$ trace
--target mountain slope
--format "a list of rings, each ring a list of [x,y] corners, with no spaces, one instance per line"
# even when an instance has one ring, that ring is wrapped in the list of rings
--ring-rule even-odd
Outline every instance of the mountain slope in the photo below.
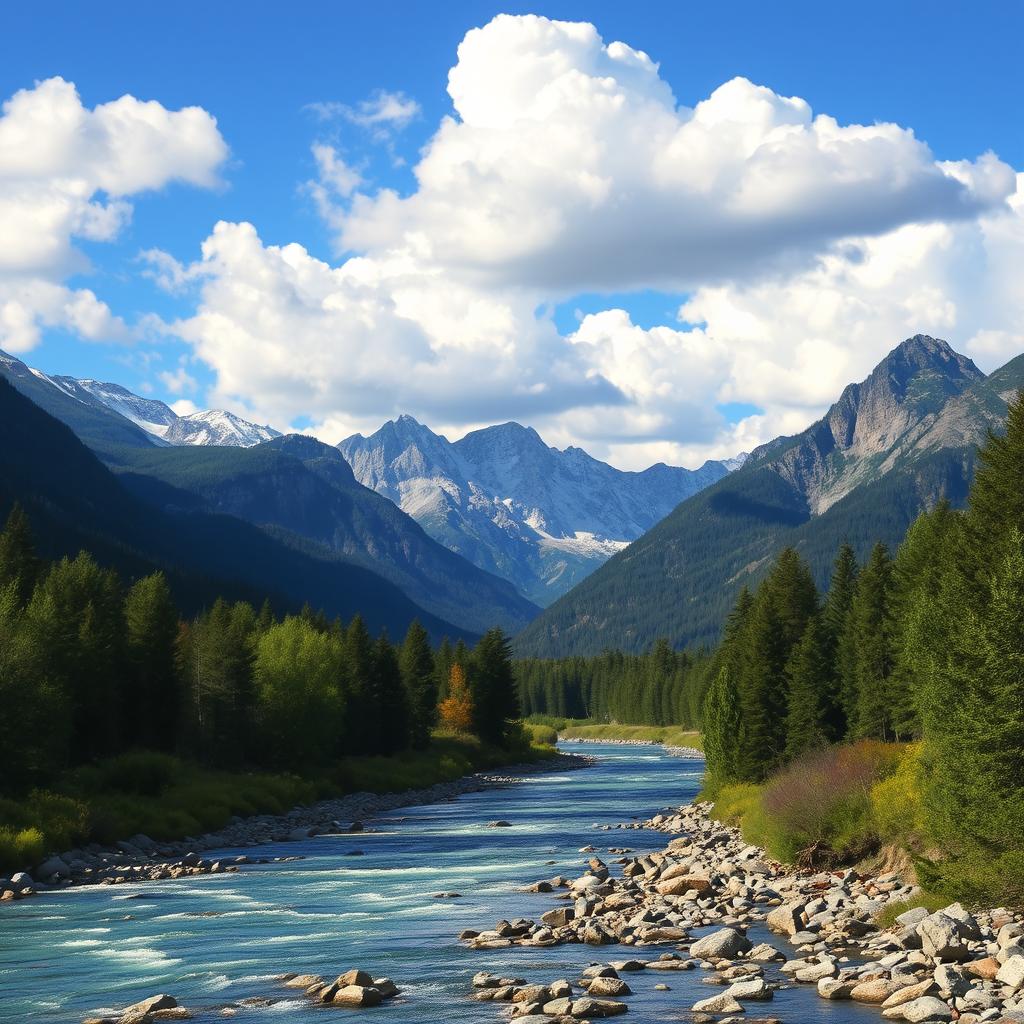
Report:
[[[792,544],[808,559],[820,585],[827,584],[831,562],[840,543],[848,539],[862,558],[877,539],[895,547],[916,515],[944,495],[957,505],[965,499],[978,442],[1005,417],[1006,398],[1024,384],[1024,356],[986,377],[969,361],[936,339],[916,335],[896,348],[863,383],[849,386],[824,418],[796,437],[778,439],[756,450],[739,470],[690,499],[532,623],[515,641],[518,654],[536,656],[596,653],[608,646],[641,651],[663,634],[677,645],[714,642],[741,586],[756,584],[781,548]]]
[[[537,604],[547,605],[649,528],[685,498],[725,475],[730,469],[724,463],[708,462],[696,472],[658,464],[641,473],[621,472],[574,447],[561,451],[547,446],[534,430],[512,422],[475,431],[453,444],[407,415],[385,424],[372,436],[354,435],[338,445],[359,481],[389,498],[420,523],[433,538],[485,570],[506,578]]]
[[[197,447],[138,450],[123,457],[122,465],[132,470],[122,478],[134,492],[169,508],[180,507],[183,493],[195,496],[206,511],[229,514],[275,532],[282,541],[316,545],[367,567],[397,585],[417,604],[471,632],[482,632],[495,624],[513,632],[525,626],[539,611],[505,581],[483,571],[431,539],[416,522],[386,498],[359,484],[339,451],[310,437],[289,435],[249,448]]]
[[[282,435],[276,429],[247,422],[232,413],[220,410],[208,410],[180,416],[162,401],[144,398],[117,384],[63,376],[50,376],[28,366],[20,360],[0,351],[0,373],[37,404],[70,426],[88,445],[106,456],[115,456],[122,444],[133,448],[165,445],[205,445],[250,446]]]
[[[346,619],[360,611],[374,632],[385,627],[395,636],[401,636],[411,620],[418,617],[434,636],[473,636],[422,610],[391,583],[361,566],[317,551],[300,552],[239,519],[189,510],[187,501],[171,514],[129,493],[69,428],[28,399],[5,380],[0,380],[0,516],[17,500],[27,509],[42,552],[50,558],[87,548],[104,564],[115,566],[131,578],[158,568],[166,570],[183,608],[194,611],[220,594],[259,600],[268,595],[282,609],[300,607],[305,601]]]

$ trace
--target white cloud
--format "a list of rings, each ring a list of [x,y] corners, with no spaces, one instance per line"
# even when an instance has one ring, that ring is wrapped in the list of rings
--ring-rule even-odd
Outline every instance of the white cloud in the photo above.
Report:
[[[86,258],[74,247],[75,240],[111,242],[131,218],[132,206],[127,197],[178,181],[204,187],[212,186],[228,151],[212,116],[195,106],[172,112],[155,102],[144,102],[127,95],[91,109],[84,107],[73,84],[54,77],[18,92],[4,103],[0,117],[0,346],[24,352],[38,343],[42,329],[55,327],[69,330],[88,340],[125,340],[127,328],[90,289],[71,290],[62,283],[70,274],[88,269]]]
[[[159,250],[145,254],[151,276],[171,291],[195,286],[196,311],[170,326],[216,374],[211,401],[279,425],[310,416],[329,442],[406,411],[449,433],[512,418],[533,424],[553,444],[577,443],[627,469],[659,460],[692,465],[801,429],[900,340],[919,331],[943,336],[990,368],[1024,347],[1024,181],[991,153],[972,161],[938,162],[911,130],[893,124],[843,125],[805,102],[738,78],[681,107],[650,57],[622,43],[605,44],[592,25],[503,16],[466,36],[448,80],[453,107],[421,154],[411,195],[373,189],[357,167],[326,141],[312,147],[319,176],[306,187],[345,249],[359,253],[335,266],[315,258],[302,245],[266,246],[253,225],[219,222],[203,244],[201,258],[185,266]],[[619,308],[585,316],[570,337],[560,337],[551,320],[551,304],[585,290],[626,292],[643,286],[680,294],[680,320],[644,328]],[[323,105],[320,116],[346,118],[374,132],[395,130],[419,112],[406,97],[383,93],[357,108]],[[59,237],[110,237],[130,212],[96,185],[79,203],[76,226]],[[716,408],[723,403],[749,403],[762,411],[730,425]],[[13,307],[11,331],[25,331],[23,312]]]
[[[456,115],[445,118],[414,169],[419,187],[405,198],[390,190],[356,196],[341,229],[346,248],[374,253],[400,251],[482,285],[540,287],[562,297],[581,290],[657,287],[686,290],[714,281],[745,279],[805,265],[832,242],[851,234],[880,234],[908,223],[967,219],[1002,202],[1013,187],[1011,170],[988,155],[976,163],[940,164],[912,132],[893,124],[841,125],[827,115],[814,116],[808,104],[736,77],[690,108],[679,106],[650,57],[619,42],[605,45],[592,25],[501,15],[464,38],[448,83]]]
[[[359,126],[377,131],[400,131],[421,114],[419,102],[400,91],[389,91],[380,89],[354,106],[334,101],[309,103],[306,107],[322,121],[343,119]]]
[[[188,416],[200,411],[198,406],[192,401],[188,399],[180,399],[170,404],[170,408],[179,416]]]

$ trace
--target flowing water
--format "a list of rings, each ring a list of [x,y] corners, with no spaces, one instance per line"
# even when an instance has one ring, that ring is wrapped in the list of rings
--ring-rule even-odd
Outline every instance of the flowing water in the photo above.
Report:
[[[645,852],[664,847],[667,837],[645,830],[598,831],[593,825],[624,823],[691,800],[699,788],[702,762],[671,757],[657,747],[593,745],[584,748],[599,761],[590,769],[534,776],[522,784],[466,795],[448,803],[403,809],[371,823],[375,832],[262,847],[259,855],[303,855],[302,861],[243,868],[237,873],[133,885],[87,887],[43,895],[0,908],[0,1022],[79,1022],[85,1015],[120,1007],[157,992],[167,992],[192,1009],[210,1008],[209,1020],[221,1019],[216,1008],[250,996],[279,999],[272,1007],[241,1007],[231,1019],[242,1024],[325,1021],[325,1013],[345,1019],[353,1012],[394,1022],[505,1022],[501,1006],[469,1000],[471,976],[482,969],[543,983],[564,977],[572,980],[596,958],[656,957],[661,948],[567,946],[469,951],[455,940],[462,928],[490,928],[502,917],[535,917],[555,905],[550,895],[519,893],[517,887],[559,874],[580,875],[587,844],[607,859],[609,845]],[[355,966],[394,979],[403,996],[376,1010],[320,1010],[273,980],[283,972],[336,975]],[[648,972],[627,975],[634,992],[627,1019],[639,1024],[685,1019],[692,1002],[721,990],[700,984],[701,972]],[[773,1003],[749,1004],[754,1016],[776,1015],[788,1023],[878,1021],[876,1011],[822,1000],[804,987],[778,993]],[[431,898],[441,890],[462,893],[457,901]],[[488,828],[496,818],[510,821],[511,828]],[[658,982],[670,985],[671,992],[654,992]]]

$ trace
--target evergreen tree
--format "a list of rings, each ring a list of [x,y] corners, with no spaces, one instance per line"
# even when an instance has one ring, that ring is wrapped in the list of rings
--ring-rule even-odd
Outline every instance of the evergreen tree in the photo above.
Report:
[[[519,715],[519,707],[511,656],[511,645],[501,628],[494,627],[486,632],[473,652],[471,683],[474,705],[474,731],[485,741],[501,745],[506,742],[513,722]]]
[[[410,625],[401,648],[399,663],[409,716],[409,740],[413,749],[425,749],[429,744],[431,732],[437,719],[438,690],[436,681],[434,658],[430,648],[428,634],[417,619]]]
[[[704,749],[706,761],[706,775],[705,788],[713,793],[722,785],[736,780],[739,776],[739,753],[741,742],[741,715],[739,694],[732,671],[728,665],[723,665],[707,692],[702,711]]]
[[[40,564],[36,554],[30,525],[27,517],[20,505],[15,504],[8,517],[4,528],[0,535],[0,590],[14,584],[16,597],[23,604],[28,602],[39,575]]]
[[[128,669],[127,682],[120,699],[127,744],[167,751],[173,750],[179,735],[182,695],[176,651],[179,631],[178,614],[163,572],[157,572],[136,582],[125,596],[124,609]]]
[[[760,781],[783,761],[786,742],[786,717],[789,684],[787,668],[791,654],[801,637],[807,622],[817,611],[817,591],[806,565],[793,549],[786,549],[780,555],[774,567],[759,589],[751,609],[742,645],[738,683],[742,716],[742,742],[738,753],[737,770],[740,778],[749,781]]]
[[[889,741],[900,738],[897,723],[906,719],[910,702],[909,694],[897,690],[893,672],[895,660],[891,606],[894,588],[894,578],[892,562],[885,545],[876,544],[866,565],[860,575],[850,617],[852,634],[856,649],[854,674],[857,696],[855,735],[859,738],[870,738]]]
[[[808,622],[803,635],[793,652],[788,666],[789,690],[786,732],[785,758],[791,760],[810,750],[826,745],[831,737],[828,716],[830,705],[829,696],[831,667],[828,638],[825,627],[819,616],[813,616]]]
[[[402,676],[397,655],[385,632],[378,639],[372,647],[372,689],[376,700],[379,729],[376,753],[391,754],[407,748],[409,744],[409,716]]]
[[[374,692],[375,680],[373,673],[373,642],[361,616],[357,614],[351,621],[345,634],[345,649],[348,668],[347,714],[348,730],[348,748],[351,753],[358,754],[374,753],[377,749],[380,741],[380,707]]]
[[[822,623],[828,648],[830,667],[826,716],[829,738],[835,741],[841,740],[847,736],[856,720],[857,699],[855,662],[856,646],[850,622],[850,612],[856,592],[859,568],[853,548],[845,542],[840,548],[834,564],[828,594],[823,608]]]

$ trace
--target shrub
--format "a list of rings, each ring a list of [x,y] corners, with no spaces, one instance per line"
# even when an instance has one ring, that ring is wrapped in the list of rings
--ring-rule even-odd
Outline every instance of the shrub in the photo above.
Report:
[[[915,743],[907,746],[892,774],[878,782],[871,789],[872,812],[879,836],[884,842],[892,842],[911,847],[917,846],[924,831],[924,819],[919,780],[921,744]]]
[[[38,828],[16,829],[9,827],[0,827],[0,871],[11,872],[34,867],[41,863],[45,855],[46,843],[42,832]]]
[[[766,783],[762,800],[765,833],[764,844],[777,859],[813,866],[828,865],[862,857],[878,845],[878,833],[873,817],[871,791],[876,783],[892,775],[899,763],[905,748],[899,745],[863,740],[855,744],[815,751],[796,760]]]
[[[524,722],[524,728],[532,739],[532,742],[554,747],[558,740],[558,733],[556,729],[549,725],[540,724],[532,722]]]

